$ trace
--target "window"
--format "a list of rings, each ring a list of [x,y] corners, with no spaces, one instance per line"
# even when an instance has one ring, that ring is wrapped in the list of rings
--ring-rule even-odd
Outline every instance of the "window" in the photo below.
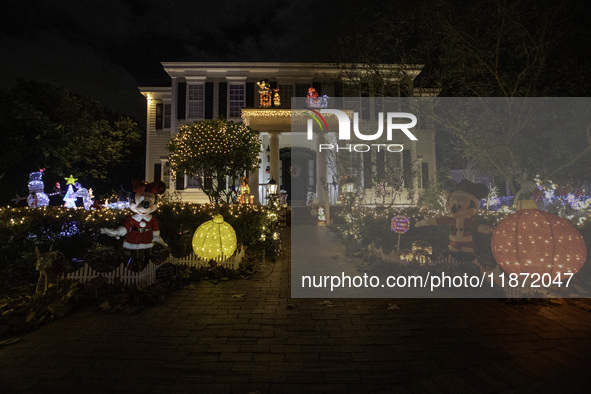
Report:
[[[164,104],[163,109],[163,128],[168,130],[171,126],[171,104]]]
[[[197,176],[186,176],[187,180],[186,181],[186,188],[201,188],[202,186],[202,184],[201,177]]]
[[[204,118],[204,84],[196,84],[194,85],[189,85],[188,87],[187,98],[188,118]]]
[[[156,123],[155,121],[156,126],[156,130],[159,130],[163,128],[163,104],[156,104]]]
[[[237,118],[241,117],[241,110],[245,105],[245,88],[244,84],[237,85],[235,84],[229,84],[229,118]]]
[[[293,96],[294,98],[294,85],[290,84],[286,84],[288,85],[278,85],[280,98],[281,98],[281,107],[287,108],[291,108],[291,100]]]

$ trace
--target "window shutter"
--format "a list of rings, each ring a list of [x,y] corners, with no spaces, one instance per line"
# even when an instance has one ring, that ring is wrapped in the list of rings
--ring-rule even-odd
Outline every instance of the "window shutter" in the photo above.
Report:
[[[405,188],[409,188],[412,184],[412,179],[411,175],[412,167],[411,159],[410,150],[406,149],[404,149],[402,153],[403,153],[403,166],[404,186]]]
[[[245,96],[245,105],[247,108],[251,108],[255,106],[254,94],[254,87],[255,83],[253,82],[248,82],[246,83]]]
[[[316,91],[319,95],[320,96],[322,96],[321,89],[321,83],[317,82],[313,82],[312,85],[312,86]]]
[[[161,104],[156,104],[156,122],[155,127],[156,125],[156,130],[161,130],[163,127],[163,104],[159,103]]]
[[[207,174],[204,178],[204,182],[203,189],[206,190],[212,190],[213,188],[213,177],[211,176],[207,176]]]
[[[364,152],[363,155],[363,169],[364,189],[368,189],[373,187],[372,166],[372,154],[371,149],[370,151]]]
[[[384,150],[380,150],[379,152],[376,152],[376,168],[377,180],[382,182],[385,178],[385,155]]]
[[[429,188],[429,167],[428,162],[423,162],[421,166],[422,172],[422,188],[426,189]]]
[[[185,189],[184,184],[185,186],[184,178],[185,178],[184,174],[177,174],[176,183],[176,189],[179,190],[183,190]]]
[[[309,86],[308,84],[296,84],[295,95],[297,97],[307,97],[308,90]]]
[[[219,92],[218,93],[218,97],[219,111],[218,116],[223,117],[225,120],[227,117],[227,83],[225,82],[220,82],[218,88]]]
[[[161,181],[162,179],[161,175],[162,171],[162,164],[160,163],[156,163],[158,164],[154,164],[154,181]]]
[[[179,82],[178,84],[177,95],[177,119],[181,120],[186,118],[186,83],[184,82]]]
[[[225,177],[219,177],[217,178],[218,184],[218,190],[222,190],[227,188],[227,184],[226,179]]]
[[[341,82],[340,81],[335,83],[334,88],[334,93],[335,97],[333,101],[334,108],[342,108],[343,106],[343,102],[342,98],[343,94],[343,87]]]
[[[370,119],[370,113],[369,100],[365,99],[365,101],[363,98],[368,98],[369,96],[369,84],[365,83],[362,83],[360,87],[360,96],[362,97],[362,109],[361,107],[362,112],[361,115],[362,119],[366,120]]]
[[[204,118],[207,119],[213,119],[213,82],[205,82],[205,91],[204,114]]]

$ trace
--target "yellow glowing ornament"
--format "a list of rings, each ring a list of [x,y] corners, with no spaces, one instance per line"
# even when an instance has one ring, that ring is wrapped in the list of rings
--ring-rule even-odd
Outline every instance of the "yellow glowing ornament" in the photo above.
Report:
[[[222,215],[216,215],[213,219],[204,223],[198,227],[194,234],[192,241],[192,246],[195,253],[200,259],[222,261],[232,256],[236,249],[237,245],[237,241],[236,234],[231,225],[225,222]]]

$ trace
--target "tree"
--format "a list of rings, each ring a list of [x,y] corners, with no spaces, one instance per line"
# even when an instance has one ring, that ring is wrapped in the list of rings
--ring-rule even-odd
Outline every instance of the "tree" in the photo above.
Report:
[[[587,167],[591,158],[591,123],[580,122],[555,128],[539,123],[537,119],[527,119],[527,106],[518,104],[517,97],[563,96],[586,96],[590,93],[589,71],[579,66],[588,60],[589,28],[583,15],[589,15],[590,5],[529,1],[512,2],[501,0],[477,2],[444,2],[429,10],[431,30],[438,45],[437,65],[440,73],[440,84],[443,96],[502,97],[508,98],[498,120],[499,124],[511,118],[515,121],[500,129],[482,127],[483,122],[474,122],[474,127],[444,127],[438,138],[448,148],[447,152],[463,161],[474,161],[479,169],[496,175],[506,181],[513,195],[517,193],[516,181],[524,178],[525,173],[530,181],[536,174],[564,182],[573,178],[585,178],[587,174],[579,169]],[[572,109],[567,106],[561,108],[562,113],[573,115]],[[552,117],[546,117],[550,122],[559,125]],[[547,108],[556,112],[557,108]],[[467,112],[476,112],[468,108]]]
[[[455,147],[457,156],[471,162],[483,173],[494,174],[505,180],[514,196],[519,189],[517,185],[534,179],[537,175],[544,179],[558,180],[560,182],[577,182],[585,180],[588,176],[587,168],[591,163],[591,113],[588,99],[552,98],[483,98],[478,100],[470,99],[458,99],[442,101],[434,117],[439,125],[458,142]]]
[[[236,185],[239,179],[245,172],[254,170],[259,164],[260,141],[258,137],[258,133],[242,123],[238,123],[218,119],[193,122],[181,126],[179,131],[169,142],[167,147],[170,152],[169,159],[170,168],[178,175],[183,174],[201,177],[203,181],[203,190],[212,202],[219,203],[223,199],[228,203],[235,200],[236,196],[232,187]]]
[[[558,2],[527,0],[517,2],[505,0],[417,2],[411,10],[394,1],[392,9],[370,14],[372,23],[355,30],[341,40],[340,51],[348,61],[359,61],[370,76],[365,82],[373,92],[393,95],[398,85],[402,96],[405,91],[404,84],[377,71],[377,64],[397,62],[425,64],[422,73],[414,81],[414,85],[441,88],[440,96],[463,97],[507,97],[505,112],[517,116],[521,111],[511,99],[519,97],[568,96],[589,96],[591,85],[588,48],[591,43],[591,29],[588,23],[591,6],[584,2],[568,4]],[[587,176],[581,169],[586,168],[591,160],[591,124],[582,123],[569,128],[569,135],[545,128],[525,127],[521,125],[496,132],[478,127],[457,127],[457,123],[441,121],[437,136],[438,159],[453,168],[464,162],[474,161],[478,169],[502,177],[515,194],[515,181],[527,173],[529,180],[539,173],[554,180]],[[352,71],[343,74],[351,80]]]
[[[1,178],[0,201],[7,203],[16,193],[26,189],[28,173],[45,167],[45,179],[50,185],[72,174],[92,187],[97,194],[105,194],[118,189],[120,184],[143,172],[144,160],[144,150],[141,131],[136,122],[129,118],[113,114],[101,104],[64,88],[49,84],[20,80],[15,87],[7,91],[0,91],[0,104],[4,110],[0,112],[0,174],[6,174]]]

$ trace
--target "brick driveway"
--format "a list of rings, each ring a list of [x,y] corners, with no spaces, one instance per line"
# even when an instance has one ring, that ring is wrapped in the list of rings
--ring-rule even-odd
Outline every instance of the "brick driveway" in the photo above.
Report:
[[[0,392],[171,392],[220,393],[393,392],[591,392],[591,312],[573,305],[544,302],[514,303],[496,300],[370,299],[336,299],[318,306],[318,299],[289,299],[290,261],[287,252],[274,263],[268,262],[249,280],[207,283],[177,291],[157,306],[134,315],[106,314],[95,309],[86,309],[25,336],[16,344],[0,349]],[[400,309],[387,309],[394,302]],[[325,231],[311,226],[309,231]]]

